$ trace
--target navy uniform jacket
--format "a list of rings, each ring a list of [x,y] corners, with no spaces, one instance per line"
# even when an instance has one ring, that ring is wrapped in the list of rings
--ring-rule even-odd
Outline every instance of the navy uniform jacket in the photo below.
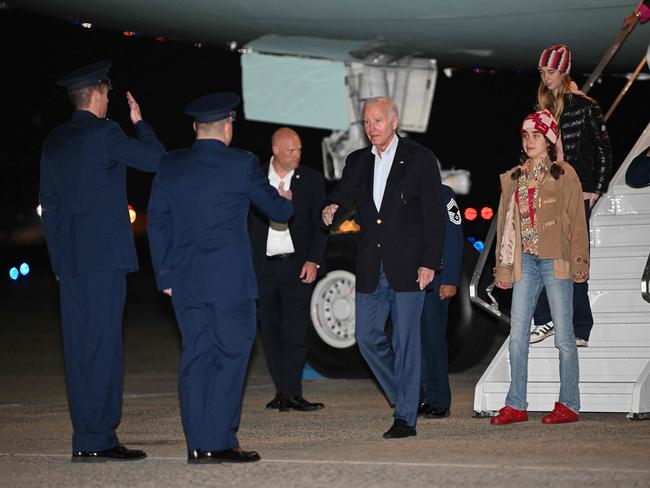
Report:
[[[98,118],[89,111],[81,110],[73,113],[70,120],[53,131],[44,142],[41,161],[40,190],[43,223],[52,267],[55,273],[62,276],[118,270],[133,271],[139,269],[129,216],[126,189],[126,167],[130,166],[144,171],[155,172],[165,150],[147,123],[141,122],[135,125],[138,140],[128,137],[116,122]]]
[[[323,232],[321,222],[321,206],[325,196],[325,188],[323,176],[316,170],[300,165],[295,171],[291,179],[290,186],[294,215],[289,221],[289,229],[296,256],[296,263],[300,269],[307,260],[320,266],[318,270],[319,275],[325,273],[325,250],[328,239],[328,233]],[[266,251],[269,229],[269,220],[256,209],[252,209],[249,218],[250,235],[253,247],[253,254],[254,264],[258,277],[262,275],[266,265]],[[265,165],[264,170],[267,175],[269,166]]]
[[[190,303],[229,303],[257,299],[257,288],[252,259],[252,253],[247,226],[247,218],[251,202],[270,218],[279,222],[286,222],[293,213],[292,203],[280,196],[263,173],[256,157],[250,153],[230,147],[215,139],[200,139],[190,148],[171,152],[163,158],[160,169],[153,183],[148,212],[148,229],[152,260],[159,290],[172,288],[174,297]]]
[[[347,213],[356,204],[357,218],[361,228],[356,261],[356,291],[363,293],[372,293],[378,285],[381,262],[390,287],[396,291],[419,291],[417,280],[419,267],[440,270],[443,247],[444,222],[442,212],[441,181],[436,158],[432,152],[410,139],[400,138],[387,181],[380,211],[377,211],[373,198],[374,156],[371,151],[371,146],[355,151],[348,156],[341,180],[326,202],[340,204],[335,218]],[[426,288],[431,289],[433,283]]]
[[[455,196],[453,190],[446,185],[442,185],[443,204],[443,208],[445,223],[445,231],[444,246],[441,272],[436,274],[434,282],[436,286],[445,285],[450,285],[459,286],[461,273],[463,248],[464,248],[462,224],[461,212],[455,200]]]

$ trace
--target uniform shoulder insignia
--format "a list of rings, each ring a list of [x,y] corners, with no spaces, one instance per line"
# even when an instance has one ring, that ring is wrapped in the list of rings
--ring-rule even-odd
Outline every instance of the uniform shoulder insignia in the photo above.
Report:
[[[453,224],[457,225],[461,225],[462,221],[461,214],[460,210],[454,198],[452,197],[447,204],[447,211],[449,219]]]

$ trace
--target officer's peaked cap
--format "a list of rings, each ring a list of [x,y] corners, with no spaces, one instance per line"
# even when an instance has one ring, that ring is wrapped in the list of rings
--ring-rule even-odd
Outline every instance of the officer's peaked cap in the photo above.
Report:
[[[75,90],[103,83],[110,85],[110,81],[108,77],[108,72],[112,64],[111,61],[103,60],[79,68],[64,76],[57,80],[57,85],[65,87],[69,90]]]
[[[227,92],[219,92],[204,96],[193,101],[186,106],[185,113],[193,117],[196,122],[214,122],[228,117],[233,109],[240,103],[241,100],[238,94]]]

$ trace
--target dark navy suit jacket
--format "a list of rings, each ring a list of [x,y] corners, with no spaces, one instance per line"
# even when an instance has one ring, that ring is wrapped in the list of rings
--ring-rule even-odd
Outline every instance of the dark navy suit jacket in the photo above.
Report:
[[[459,286],[460,282],[463,248],[464,248],[461,212],[455,200],[455,195],[452,189],[446,185],[442,185],[443,205],[443,211],[445,222],[445,230],[444,245],[441,272],[437,273],[434,281],[435,285],[450,285]]]
[[[139,269],[129,216],[126,189],[126,167],[130,166],[144,171],[155,172],[165,150],[147,123],[141,122],[135,125],[137,140],[127,136],[116,122],[98,118],[89,111],[81,110],[73,113],[70,120],[53,131],[44,142],[41,161],[40,190],[43,223],[52,266],[57,275],[72,275],[118,270],[134,271]]]
[[[163,158],[160,169],[153,183],[148,212],[148,229],[152,260],[159,290],[172,288],[175,298],[191,303],[233,303],[257,298],[257,288],[252,259],[252,251],[247,226],[247,219],[251,202],[272,220],[285,223],[292,216],[293,208],[289,201],[281,197],[269,183],[256,157],[250,153],[229,147],[215,139],[197,140],[191,148],[171,152]]]
[[[417,280],[419,267],[440,270],[445,226],[442,213],[441,180],[436,157],[432,152],[410,139],[400,138],[388,178],[380,210],[377,211],[373,198],[374,155],[369,147],[355,151],[348,156],[341,180],[325,203],[336,203],[340,205],[335,218],[347,214],[356,204],[357,220],[361,227],[356,263],[356,290],[363,293],[371,293],[377,288],[381,262],[390,287],[397,291],[419,291]],[[427,289],[432,289],[432,282]]]

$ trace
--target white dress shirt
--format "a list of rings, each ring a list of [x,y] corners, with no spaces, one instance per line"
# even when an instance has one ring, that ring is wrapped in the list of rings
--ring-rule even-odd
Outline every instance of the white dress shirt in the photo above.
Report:
[[[268,256],[295,252],[288,226],[288,223],[281,223],[269,220],[269,229],[267,241],[266,254]],[[268,176],[269,182],[274,188],[278,189],[280,182],[284,182],[284,190],[287,191],[290,189],[291,181],[294,171],[294,169],[282,178],[276,173],[273,167],[273,158],[272,156],[269,166]]]
[[[388,176],[392,166],[399,139],[395,134],[393,139],[385,151],[380,156],[376,146],[372,147],[371,152],[375,155],[373,183],[373,199],[378,212],[380,209],[386,186]]]

